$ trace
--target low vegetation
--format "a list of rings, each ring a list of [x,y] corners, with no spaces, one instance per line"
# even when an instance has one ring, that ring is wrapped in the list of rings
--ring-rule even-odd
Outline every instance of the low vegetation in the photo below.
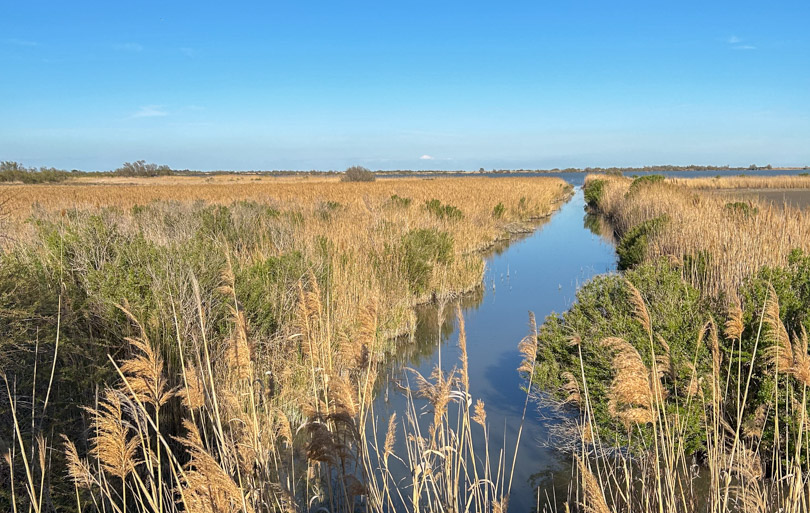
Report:
[[[673,183],[683,186],[698,189],[810,189],[810,177],[805,173],[797,175],[775,176],[771,177],[753,176],[712,177],[684,179],[671,179]]]
[[[472,459],[472,429],[486,429],[484,406],[470,403],[464,359],[458,372],[416,379],[411,395],[429,400],[434,414],[429,427],[418,420],[417,413],[379,425],[370,404],[379,371],[394,337],[413,330],[415,304],[433,299],[440,302],[480,285],[483,269],[481,251],[506,234],[509,225],[548,215],[571,190],[559,179],[471,179],[397,180],[368,183],[311,182],[262,185],[62,186],[57,196],[46,186],[29,189],[41,204],[25,209],[17,195],[16,226],[0,262],[0,365],[4,392],[0,401],[0,447],[7,461],[0,469],[0,510],[203,511],[288,511],[320,507],[334,511],[409,509],[430,511],[438,503],[457,509],[497,510],[509,496],[504,464]],[[464,218],[438,217],[423,205],[435,199],[445,207],[464,206]],[[403,465],[413,481],[407,491],[393,477],[392,465]],[[395,438],[405,436],[407,453],[391,454]],[[505,206],[500,219],[491,214],[499,203]]]

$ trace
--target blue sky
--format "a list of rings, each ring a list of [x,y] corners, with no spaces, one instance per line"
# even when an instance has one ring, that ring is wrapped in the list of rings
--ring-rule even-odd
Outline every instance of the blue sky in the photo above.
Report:
[[[810,165],[810,1],[590,2],[561,0],[522,2],[222,2],[49,2],[8,0],[0,6],[0,160],[103,171],[140,158],[180,169],[341,169],[356,163],[375,169],[426,169],[536,168],[674,163]]]

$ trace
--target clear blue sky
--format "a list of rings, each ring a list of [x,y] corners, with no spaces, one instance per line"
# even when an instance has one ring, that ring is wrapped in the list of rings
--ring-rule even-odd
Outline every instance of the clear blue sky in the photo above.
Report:
[[[178,168],[209,169],[341,169],[353,163],[376,169],[456,169],[633,165],[670,163],[810,165],[810,1],[587,2],[566,0],[519,2],[341,2],[267,1],[251,3],[159,1],[52,2],[5,0],[0,7],[0,158],[30,165],[103,170],[140,158]]]

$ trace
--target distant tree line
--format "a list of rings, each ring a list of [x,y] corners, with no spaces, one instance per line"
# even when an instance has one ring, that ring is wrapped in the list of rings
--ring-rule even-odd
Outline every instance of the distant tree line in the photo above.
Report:
[[[131,163],[127,162],[113,172],[113,174],[117,176],[134,177],[147,177],[168,176],[174,174],[172,169],[166,165],[159,165],[152,163],[148,163],[144,160],[139,160]]]
[[[16,162],[10,161],[2,161],[0,164],[0,182],[21,182],[27,184],[50,183],[61,182],[75,174],[67,171],[54,168],[42,167],[38,168],[32,167],[28,168]]]

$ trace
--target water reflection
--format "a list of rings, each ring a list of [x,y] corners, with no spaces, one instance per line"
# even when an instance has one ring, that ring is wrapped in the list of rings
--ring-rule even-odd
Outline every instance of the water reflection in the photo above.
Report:
[[[528,333],[528,312],[534,312],[539,322],[552,311],[563,312],[574,301],[576,289],[594,275],[615,269],[615,254],[610,243],[583,227],[584,200],[580,190],[574,197],[533,232],[493,247],[488,256],[484,285],[459,299],[465,317],[471,391],[474,399],[482,399],[486,405],[491,444],[491,459],[496,462],[500,457],[511,464],[525,399],[526,380],[516,370],[521,360],[516,344]],[[436,305],[425,305],[417,310],[417,328],[412,340],[400,344],[380,385],[380,390],[374,405],[374,413],[382,427],[395,411],[399,420],[404,419],[407,405],[399,385],[413,379],[413,375],[404,368],[412,368],[427,377],[439,363],[445,371],[459,365],[455,304],[445,305],[443,321],[439,325]],[[565,476],[570,473],[570,462],[549,445],[549,422],[540,419],[535,409],[530,405],[518,455],[510,504],[510,511],[530,511],[536,507],[539,484],[541,497],[546,496],[545,480],[539,479],[545,471]],[[403,464],[398,470],[402,486],[406,486],[410,478]],[[425,401],[417,400],[417,413],[431,411]],[[476,457],[483,457],[483,448],[477,446]],[[400,427],[397,439],[399,444],[404,433]],[[497,450],[506,440],[503,455]],[[432,415],[425,415],[426,424]]]

